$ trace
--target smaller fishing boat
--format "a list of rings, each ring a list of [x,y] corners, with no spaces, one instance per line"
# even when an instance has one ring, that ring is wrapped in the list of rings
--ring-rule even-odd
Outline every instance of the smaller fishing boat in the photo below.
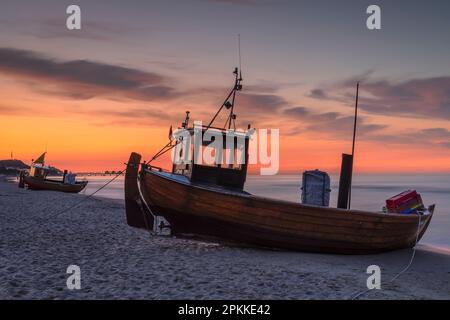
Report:
[[[28,174],[24,171],[21,172],[19,178],[19,187],[23,189],[26,185],[28,189],[35,190],[46,190],[63,192],[68,193],[78,193],[84,189],[88,183],[88,181],[76,181],[74,174],[68,173],[66,169],[61,180],[46,178],[53,169],[49,166],[45,166],[45,158],[46,152],[44,152],[37,160],[33,161]]]

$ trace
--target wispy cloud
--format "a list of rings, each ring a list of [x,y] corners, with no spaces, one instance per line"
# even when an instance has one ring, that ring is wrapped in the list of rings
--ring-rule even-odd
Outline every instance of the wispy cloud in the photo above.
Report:
[[[33,29],[28,31],[30,34],[38,38],[43,39],[74,38],[86,39],[98,41],[99,40],[112,41],[119,36],[125,36],[125,35],[144,31],[141,28],[125,25],[116,21],[114,23],[100,22],[89,20],[84,20],[82,29],[77,32],[72,32],[63,26],[67,25],[64,15],[59,19],[53,18],[34,22]]]
[[[109,109],[107,108],[90,110],[83,109],[69,110],[70,113],[83,116],[94,124],[99,126],[103,126],[120,125],[118,126],[155,125],[160,126],[174,124],[183,121],[183,114],[170,113],[160,109],[155,108],[133,107],[125,110]]]
[[[426,128],[428,129],[414,130],[412,129],[407,132],[398,134],[375,134],[367,137],[368,139],[379,142],[392,144],[415,145],[437,146],[438,147],[450,148],[450,130],[443,128]]]
[[[282,107],[287,105],[287,101],[281,96],[274,94],[261,94],[243,93],[238,96],[239,108],[244,111],[252,113],[256,112],[263,113],[268,112],[273,113],[278,111]]]
[[[368,141],[391,145],[399,145],[422,146],[442,148],[450,148],[450,130],[445,128],[407,129],[400,132],[392,133],[388,125],[373,123],[369,123],[370,117],[360,117],[358,119],[357,133],[359,138]],[[295,127],[287,125],[286,127],[288,135],[308,134],[330,140],[335,140],[350,139],[353,126],[354,116],[347,116],[337,112],[328,112],[322,113],[312,112],[310,108],[303,107],[286,108],[283,112],[290,119],[298,122],[303,125]]]
[[[415,79],[410,80],[397,84],[386,81],[371,82],[364,85],[364,89],[374,97],[368,97],[362,99],[361,108],[371,113],[413,116],[422,116],[436,118],[442,118],[450,120],[450,77],[436,77],[438,78]]]
[[[25,113],[28,112],[28,109],[20,108],[12,107],[14,106],[2,105],[0,103],[0,114],[5,115],[20,115]]]
[[[54,93],[67,95],[74,98],[84,99],[96,96],[121,96],[132,99],[152,101],[171,99],[180,95],[168,84],[169,78],[157,73],[120,66],[85,60],[60,61],[29,51],[10,48],[0,48],[0,72],[37,81],[45,81],[58,88]]]
[[[208,87],[193,91],[189,93],[176,91],[171,84],[174,80],[161,74],[122,66],[84,60],[60,61],[31,51],[8,48],[0,48],[0,72],[16,77],[32,90],[46,96],[54,96],[74,100],[84,100],[100,97],[114,100],[115,107],[102,106],[86,109],[86,106],[64,111],[89,119],[97,125],[166,125],[179,123],[184,116],[185,108],[193,111],[192,117],[206,121],[215,111],[228,88]],[[413,79],[398,83],[370,80],[371,71],[350,79],[346,79],[334,85],[312,90],[309,96],[317,99],[338,101],[346,105],[354,105],[354,81],[364,78],[360,107],[371,114],[418,116],[433,117],[450,120],[450,77],[419,79]],[[353,126],[353,115],[339,111],[322,112],[303,106],[295,106],[279,92],[280,86],[276,84],[260,83],[247,86],[236,98],[238,119],[238,125],[249,123],[257,127],[281,128],[284,135],[307,134],[312,137],[334,140],[349,139]],[[389,127],[382,123],[378,123],[369,115],[361,115],[358,120],[358,136],[367,140],[387,143],[412,144],[416,143],[427,144],[446,148],[450,146],[450,131],[445,128],[428,128],[410,133],[406,132],[393,135]],[[0,105],[0,114],[16,115],[25,111],[6,105]],[[150,102],[148,106],[143,107],[135,103],[141,100]],[[183,107],[181,108],[178,97],[183,97]],[[184,107],[192,103],[193,107]],[[224,119],[218,119],[221,125]]]
[[[376,80],[370,79],[370,72],[363,76],[345,80],[339,83],[326,87],[313,89],[309,96],[318,99],[324,99],[337,101],[348,105],[352,105],[354,100],[354,87],[356,82],[362,79],[361,90],[360,108],[365,111],[373,114],[399,116],[419,118],[423,117],[450,120],[450,76],[446,77],[418,78],[397,82],[386,80]]]
[[[325,112],[323,113],[313,112],[308,108],[300,106],[300,107],[287,108],[283,112],[291,121],[299,123],[304,127],[303,132],[318,134],[319,133],[328,135],[329,138],[336,139],[348,138],[353,126],[354,116],[349,116],[336,112]],[[372,133],[380,131],[387,128],[387,126],[382,124],[375,124],[367,123],[367,118],[363,117],[358,117],[358,134],[361,136],[365,136]],[[296,133],[301,130],[294,130],[293,133]]]

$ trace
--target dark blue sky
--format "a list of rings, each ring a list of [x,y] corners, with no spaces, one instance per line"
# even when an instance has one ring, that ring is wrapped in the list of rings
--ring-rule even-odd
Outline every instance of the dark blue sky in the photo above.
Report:
[[[189,71],[214,73],[227,70],[236,63],[236,34],[241,33],[242,40],[243,60],[249,72],[257,78],[271,78],[280,81],[297,81],[299,77],[310,81],[333,80],[374,69],[380,76],[399,77],[444,75],[448,70],[450,51],[450,1],[369,1],[361,0],[325,1],[190,0],[178,1],[91,1],[2,1],[2,9],[0,13],[1,45],[51,52],[56,56],[71,58],[90,57],[104,61],[119,62],[143,66],[156,59],[167,66],[189,66]],[[77,34],[64,30],[65,7],[73,2],[82,7],[83,30]],[[379,4],[382,9],[382,31],[370,31],[365,28],[366,9],[369,4]]]

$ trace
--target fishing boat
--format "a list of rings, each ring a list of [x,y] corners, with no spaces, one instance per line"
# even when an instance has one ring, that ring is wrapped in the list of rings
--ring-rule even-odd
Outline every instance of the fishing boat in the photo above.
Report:
[[[45,157],[46,153],[45,152],[33,162],[27,175],[23,170],[20,174],[19,179],[19,187],[23,188],[26,187],[31,190],[43,190],[56,191],[68,193],[79,193],[85,188],[89,181],[75,181],[75,175],[68,173],[66,169],[61,180],[47,178],[48,174],[53,169],[45,165]]]
[[[303,251],[342,254],[369,254],[413,247],[420,240],[427,229],[433,216],[434,206],[416,214],[395,214],[309,205],[252,195],[244,190],[247,172],[247,161],[237,166],[211,165],[198,164],[193,161],[174,164],[171,171],[166,171],[151,164],[152,160],[178,145],[178,141],[171,141],[148,162],[141,162],[141,154],[132,153],[127,164],[125,180],[125,193],[127,222],[130,226],[150,230],[157,230],[156,217],[162,217],[169,223],[160,227],[168,227],[173,235],[180,236],[194,235],[263,247]],[[236,93],[242,89],[241,82],[242,78],[235,69],[236,78],[234,86],[224,103],[208,125],[197,129],[204,133],[212,128],[212,124],[217,115],[224,107],[230,110],[230,115],[224,128],[213,128],[225,136],[236,130],[229,130],[236,117],[233,110]],[[189,113],[181,127],[194,136],[196,128],[188,126]],[[248,146],[249,135],[245,133],[237,133],[245,138],[245,146]],[[236,144],[224,147],[236,152]],[[245,159],[248,160],[248,147],[245,150]],[[188,150],[177,150],[176,153],[188,152]]]

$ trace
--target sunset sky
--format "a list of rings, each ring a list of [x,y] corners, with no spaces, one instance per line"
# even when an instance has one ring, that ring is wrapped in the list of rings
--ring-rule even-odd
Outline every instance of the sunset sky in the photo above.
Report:
[[[232,69],[238,65],[237,34],[241,35],[243,90],[237,98],[237,124],[243,128],[249,123],[255,128],[279,128],[281,143],[280,159],[282,172],[296,172],[317,168],[335,173],[340,167],[341,152],[351,152],[351,142],[355,86],[361,80],[360,110],[355,165],[358,172],[450,172],[450,1],[375,1],[355,0],[331,1],[208,0],[158,1],[42,0],[38,1],[2,0],[0,4],[0,159],[15,158],[28,162],[48,148],[47,162],[59,168],[80,171],[120,170],[131,151],[137,151],[147,159],[167,141],[169,125],[180,126],[186,110],[190,110],[192,119],[208,121],[220,105],[233,83]],[[382,8],[382,30],[371,31],[366,28],[366,7],[376,3]],[[66,7],[74,3],[81,7],[82,30],[66,29]]]

